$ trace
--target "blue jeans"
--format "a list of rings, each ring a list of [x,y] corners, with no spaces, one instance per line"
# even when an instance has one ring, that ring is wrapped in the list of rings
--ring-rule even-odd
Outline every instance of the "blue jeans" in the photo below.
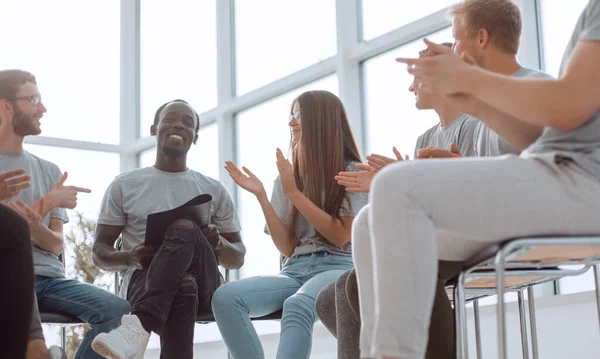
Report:
[[[353,267],[352,257],[335,255],[324,252],[290,258],[279,275],[253,277],[231,282],[222,286],[214,293],[212,301],[213,312],[224,341],[234,359],[264,359],[264,352],[257,334],[251,322],[251,317],[258,317],[275,312],[283,308],[280,342],[277,354],[277,359],[305,359],[310,357],[313,325],[317,318],[315,305],[317,296],[320,290],[337,279],[340,275]]]
[[[40,312],[53,312],[69,314],[78,318],[84,322],[89,323],[91,328],[85,336],[75,355],[75,359],[102,359],[103,357],[95,353],[91,348],[91,343],[95,336],[100,333],[107,332],[119,326],[122,315],[130,313],[130,307],[127,301],[99,287],[75,280],[37,276],[35,287]]]

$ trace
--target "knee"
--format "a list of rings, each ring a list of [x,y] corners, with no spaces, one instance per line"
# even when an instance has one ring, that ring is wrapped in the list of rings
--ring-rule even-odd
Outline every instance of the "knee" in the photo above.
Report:
[[[121,322],[122,316],[130,313],[131,309],[130,305],[126,300],[115,295],[109,294],[102,301],[102,305],[98,312],[99,316],[90,318],[90,324],[95,328],[102,332],[118,327]]]
[[[26,359],[49,359],[49,352],[43,339],[36,339],[34,340],[29,340],[27,348]]]
[[[291,317],[308,319],[307,320],[313,323],[316,319],[315,299],[305,294],[297,293],[285,300],[283,306],[283,315],[289,318]]]
[[[214,312],[228,310],[237,302],[241,305],[242,303],[239,292],[234,281],[233,283],[228,283],[221,286],[215,291],[213,295],[211,304]]]
[[[189,219],[185,218],[178,218],[171,223],[168,228],[170,229],[175,228],[182,228],[191,229],[195,228],[195,225],[193,221]]]
[[[197,284],[195,279],[192,275],[186,274],[183,278],[180,284],[177,292],[178,296],[188,297],[192,297],[195,301],[196,300],[197,292]]]
[[[327,321],[327,319],[335,309],[335,288],[334,284],[329,284],[320,291],[317,297],[315,305],[316,311],[319,318],[323,321]]]
[[[370,228],[369,221],[371,204],[368,204],[362,208],[354,219],[352,226],[352,250],[355,263],[365,256],[371,257],[371,251]]]

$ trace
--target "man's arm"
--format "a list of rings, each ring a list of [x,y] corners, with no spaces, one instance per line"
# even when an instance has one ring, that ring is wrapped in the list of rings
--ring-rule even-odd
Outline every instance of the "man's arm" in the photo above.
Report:
[[[32,241],[37,244],[37,246],[44,250],[52,253],[58,256],[63,252],[64,242],[63,226],[63,222],[61,219],[54,218],[50,219],[49,227],[42,226],[35,234],[32,231]]]
[[[115,243],[124,228],[123,226],[117,226],[98,224],[96,230],[94,241],[92,249],[93,253],[93,260],[96,265],[103,269],[113,272],[119,271],[131,267],[131,254],[127,251],[119,251],[114,248]]]
[[[469,95],[463,94],[455,94],[451,95],[446,95],[447,100],[459,110],[472,115],[476,117],[488,127],[512,145],[521,150],[525,149],[534,142],[541,136],[544,126],[530,123],[521,120],[487,104]]]
[[[31,240],[40,248],[57,256],[61,254],[63,250],[64,241],[63,228],[63,220],[58,218],[50,218],[49,227],[46,227],[40,214],[24,203],[19,200],[18,201],[9,203],[9,206],[20,214],[27,222],[30,228]]]
[[[246,247],[242,242],[241,233],[240,232],[220,233],[221,240],[219,245],[214,250],[220,265],[227,269],[240,269],[244,263],[244,259],[246,251]]]

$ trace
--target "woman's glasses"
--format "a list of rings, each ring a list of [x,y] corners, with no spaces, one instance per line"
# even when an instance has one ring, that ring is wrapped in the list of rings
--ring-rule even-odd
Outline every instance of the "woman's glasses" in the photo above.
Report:
[[[300,123],[301,119],[301,112],[299,111],[297,111],[289,115],[289,122],[293,121],[292,120],[292,119],[296,120],[297,123]]]

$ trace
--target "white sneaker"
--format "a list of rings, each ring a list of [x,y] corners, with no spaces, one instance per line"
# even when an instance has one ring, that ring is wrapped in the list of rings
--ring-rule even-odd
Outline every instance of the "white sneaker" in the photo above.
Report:
[[[100,355],[110,359],[142,359],[149,341],[150,334],[144,330],[139,319],[136,315],[124,315],[122,318],[122,325],[108,333],[102,333],[96,336],[91,345],[93,350]]]

